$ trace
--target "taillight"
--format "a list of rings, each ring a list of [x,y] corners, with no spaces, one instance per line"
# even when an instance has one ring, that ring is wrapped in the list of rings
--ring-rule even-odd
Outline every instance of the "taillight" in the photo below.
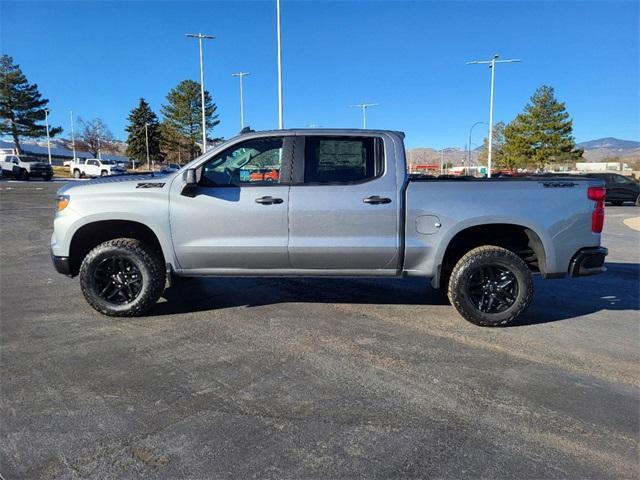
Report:
[[[603,229],[605,212],[604,208],[604,204],[606,193],[605,187],[589,187],[587,193],[589,199],[595,201],[596,203],[592,216],[592,233],[601,233]]]

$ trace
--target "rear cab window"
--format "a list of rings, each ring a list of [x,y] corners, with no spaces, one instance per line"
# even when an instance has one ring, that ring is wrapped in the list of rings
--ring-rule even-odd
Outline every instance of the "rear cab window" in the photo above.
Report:
[[[307,136],[305,140],[304,157],[304,184],[320,185],[325,184],[338,184],[361,183],[381,176],[384,170],[383,145],[382,139],[378,137],[317,136]]]

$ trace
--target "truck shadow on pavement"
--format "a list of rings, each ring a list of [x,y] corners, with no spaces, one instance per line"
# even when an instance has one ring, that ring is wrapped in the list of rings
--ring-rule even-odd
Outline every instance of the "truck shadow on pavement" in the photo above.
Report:
[[[286,303],[308,303],[380,305],[448,305],[449,301],[444,293],[432,289],[426,279],[414,278],[396,279],[332,278],[253,278],[214,277],[210,278],[180,278],[162,295],[166,301],[157,303],[146,315],[156,316],[216,310],[237,307],[253,307]],[[640,310],[640,265],[628,263],[608,263],[606,273],[597,276],[557,280],[544,280],[536,277],[534,299],[530,307],[511,327],[541,324],[575,318],[604,310],[620,311],[625,310]]]

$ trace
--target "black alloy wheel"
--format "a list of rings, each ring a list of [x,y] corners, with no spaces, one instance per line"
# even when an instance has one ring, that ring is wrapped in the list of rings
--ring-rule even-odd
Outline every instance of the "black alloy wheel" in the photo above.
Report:
[[[98,296],[110,303],[119,304],[123,304],[131,302],[137,297],[142,289],[142,274],[135,264],[131,262],[126,258],[114,256],[103,260],[96,266],[94,273],[94,288]]]
[[[471,300],[477,307],[479,311],[486,313],[497,313],[505,311],[515,303],[518,293],[518,284],[516,276],[508,269],[504,267],[496,265],[480,266],[472,273],[467,284],[467,294]]]

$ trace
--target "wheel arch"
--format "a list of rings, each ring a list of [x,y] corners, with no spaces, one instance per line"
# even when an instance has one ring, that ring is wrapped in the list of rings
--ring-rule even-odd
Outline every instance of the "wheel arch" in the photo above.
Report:
[[[152,247],[162,258],[165,264],[168,260],[167,248],[163,248],[163,242],[161,238],[152,228],[145,224],[134,220],[121,219],[113,220],[109,219],[92,221],[82,225],[74,231],[69,244],[69,257],[70,273],[73,277],[78,274],[82,261],[89,251],[101,243],[118,238],[134,238]]]
[[[517,222],[502,221],[487,223],[477,223],[463,226],[450,234],[448,241],[441,243],[441,247],[438,251],[435,264],[437,267],[432,282],[433,287],[438,288],[458,260],[466,253],[472,249],[484,245],[494,245],[509,249],[520,256],[533,272],[538,272],[545,277],[549,269],[549,262],[553,253],[550,243],[538,234],[540,230]]]

